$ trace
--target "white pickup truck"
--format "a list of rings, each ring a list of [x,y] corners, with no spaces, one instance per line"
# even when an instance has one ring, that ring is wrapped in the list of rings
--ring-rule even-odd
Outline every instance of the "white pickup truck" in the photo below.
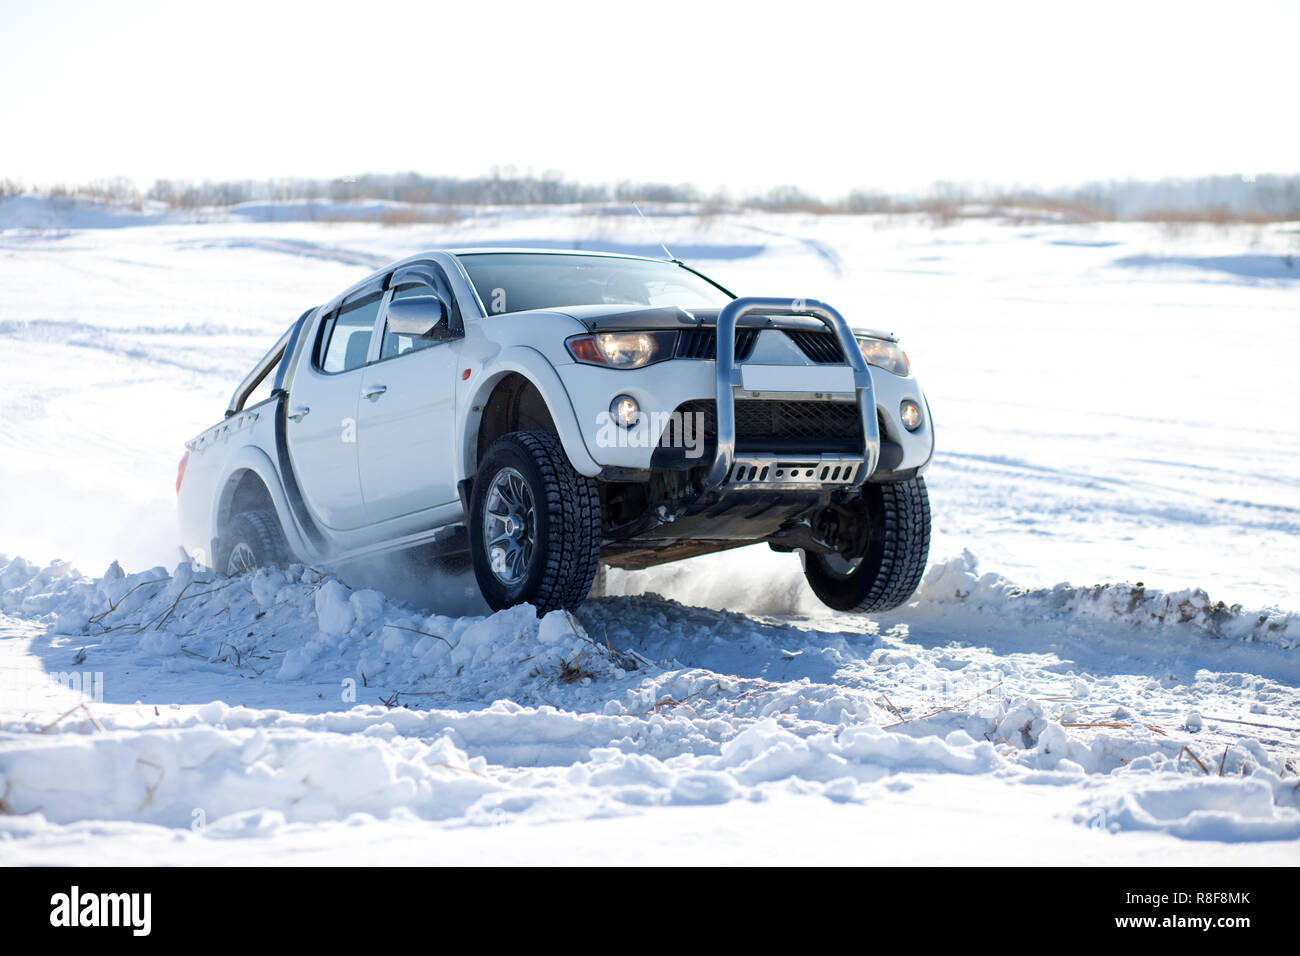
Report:
[[[921,578],[928,551],[931,515],[922,474],[935,446],[929,408],[905,354],[891,334],[852,329],[834,308],[812,299],[740,298],[678,261],[571,251],[466,249],[423,253],[388,266],[299,317],[238,386],[223,420],[187,442],[177,479],[182,547],[198,562],[233,575],[250,566],[302,562],[345,563],[385,552],[424,548],[472,567],[485,600],[496,609],[528,601],[542,612],[578,606],[589,594],[601,563],[634,569],[759,542],[800,555],[809,585],[829,607],[851,611],[884,610],[908,600]]]

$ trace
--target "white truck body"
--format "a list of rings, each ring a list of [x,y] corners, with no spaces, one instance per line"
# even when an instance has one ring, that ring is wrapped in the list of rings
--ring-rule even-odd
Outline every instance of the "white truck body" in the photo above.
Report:
[[[195,561],[227,571],[231,521],[244,510],[273,511],[293,559],[335,564],[373,553],[439,543],[464,550],[473,483],[489,443],[506,430],[535,429],[555,434],[574,473],[599,483],[603,500],[628,485],[668,483],[661,519],[641,520],[635,535],[619,537],[620,516],[604,505],[601,560],[634,568],[759,539],[803,549],[808,542],[777,525],[719,521],[716,535],[703,526],[686,534],[696,544],[684,546],[663,529],[697,500],[759,493],[819,499],[872,482],[916,479],[934,453],[933,428],[923,392],[910,369],[869,367],[860,355],[821,355],[837,331],[815,300],[773,300],[735,310],[729,293],[678,263],[592,253],[470,249],[426,252],[393,264],[303,314],[237,389],[225,419],[187,442],[178,489],[182,546]],[[503,311],[503,289],[476,288],[470,272],[477,264],[568,269],[587,267],[586,256],[598,277],[602,268],[674,268],[712,300],[697,307],[613,302]],[[722,474],[716,434],[730,395],[748,416],[824,410],[857,427],[851,406],[865,408],[856,447],[802,444],[786,455],[776,435],[754,461],[771,468]],[[576,359],[573,340],[600,335],[671,344],[672,354],[639,368],[603,367]],[[664,424],[680,409],[702,408],[715,439],[686,434],[687,446],[663,452]],[[402,335],[403,316],[441,301],[445,320],[428,336]],[[735,361],[719,363],[723,306],[739,315]],[[643,414],[626,428],[611,421],[611,401],[632,398]],[[900,354],[891,335],[863,330],[854,334],[895,356]],[[838,481],[827,481],[820,466],[859,462]],[[749,459],[743,440],[726,451],[728,468]],[[264,379],[271,385],[269,398],[248,406],[244,402]],[[906,425],[899,417],[909,402],[921,419]],[[346,350],[334,340],[347,333]]]

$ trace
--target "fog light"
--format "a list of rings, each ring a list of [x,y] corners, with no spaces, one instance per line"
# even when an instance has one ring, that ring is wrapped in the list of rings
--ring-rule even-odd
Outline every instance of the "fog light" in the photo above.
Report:
[[[619,395],[611,402],[610,413],[615,422],[623,428],[631,428],[639,421],[641,414],[640,406],[635,399],[628,395]]]
[[[900,418],[905,427],[910,431],[914,431],[921,425],[922,419],[921,409],[917,403],[910,400],[905,400],[900,405]]]

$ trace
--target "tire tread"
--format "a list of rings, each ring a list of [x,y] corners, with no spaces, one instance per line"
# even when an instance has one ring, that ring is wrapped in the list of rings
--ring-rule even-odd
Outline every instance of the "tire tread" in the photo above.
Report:
[[[228,547],[223,548],[223,565],[227,562],[229,553],[242,538],[253,538],[248,543],[252,545],[259,559],[259,565],[276,566],[289,563],[292,557],[285,535],[275,512],[263,509],[240,512],[232,518],[227,539]]]
[[[492,457],[493,449],[504,443],[514,444],[535,462],[541,474],[543,484],[534,506],[547,515],[550,546],[540,557],[543,563],[538,584],[527,600],[535,606],[539,616],[553,610],[578,608],[586,598],[597,574],[602,527],[598,485],[594,479],[580,474],[572,466],[557,434],[543,431],[516,431],[498,438],[483,457],[485,461]]]
[[[880,496],[880,550],[878,564],[873,568],[868,557],[853,577],[836,580],[821,570],[819,555],[808,555],[805,575],[814,591],[823,602],[836,609],[852,613],[880,612],[893,609],[907,602],[915,592],[923,576],[928,558],[931,533],[931,511],[924,479],[919,476],[907,481],[874,485]],[[864,584],[859,575],[872,574],[869,585],[855,600],[851,595]]]

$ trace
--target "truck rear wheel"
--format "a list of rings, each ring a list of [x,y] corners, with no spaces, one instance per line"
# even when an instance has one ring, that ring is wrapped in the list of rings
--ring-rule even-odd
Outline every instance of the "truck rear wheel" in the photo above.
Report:
[[[495,610],[523,603],[533,603],[539,616],[556,609],[576,609],[587,596],[597,572],[601,532],[599,492],[595,481],[574,471],[557,435],[548,431],[511,432],[497,439],[487,450],[473,484],[469,520],[472,562],[483,598]]]
[[[930,536],[930,509],[924,480],[919,476],[906,482],[867,484],[862,491],[869,526],[864,547],[859,555],[806,552],[804,574],[811,588],[823,603],[836,610],[855,612],[886,611],[900,606],[912,596],[921,580],[928,555]]]
[[[257,567],[283,565],[291,562],[291,554],[277,515],[272,510],[252,510],[237,514],[231,520],[228,532],[224,537],[223,559],[219,568],[229,577]]]

